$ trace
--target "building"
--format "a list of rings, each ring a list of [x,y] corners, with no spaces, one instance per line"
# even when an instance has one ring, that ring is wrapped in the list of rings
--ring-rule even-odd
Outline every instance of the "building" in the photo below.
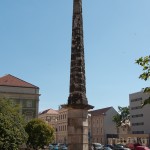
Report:
[[[48,110],[45,110],[39,113],[38,118],[40,118],[45,121],[54,128],[56,129],[57,122],[58,118],[58,111],[56,110],[50,109],[46,109]]]
[[[45,121],[55,129],[55,134],[54,132],[55,139],[54,143],[63,143],[67,144],[68,142],[68,133],[67,129],[68,121],[68,110],[63,108],[61,108],[58,110],[48,109],[43,111],[40,113],[39,114],[38,118],[40,118]]]
[[[141,92],[137,92],[135,93],[129,94],[130,113],[131,130],[131,133],[134,134],[150,134],[150,123],[149,119],[150,109],[150,105],[146,105],[143,107],[141,107],[141,106],[145,99],[149,98],[150,97],[150,93],[143,93],[143,91],[139,91]]]
[[[62,108],[58,110],[59,113],[57,125],[57,142],[59,143],[63,143],[68,144],[68,128],[67,130],[68,122],[68,109],[66,109]]]
[[[38,118],[40,118],[46,122],[51,126],[54,128],[54,133],[55,141],[53,142],[57,143],[57,129],[58,115],[59,117],[58,113],[59,115],[58,110],[48,109],[46,110],[45,110],[39,113]]]
[[[39,95],[40,97],[39,91],[39,87],[36,86],[23,80],[9,74],[2,77],[0,77],[0,98],[4,98],[11,99],[14,104],[19,104],[20,106],[20,113],[24,115],[26,120],[28,121],[34,118],[36,118],[38,117],[39,101]]]
[[[89,111],[88,118],[88,135],[89,143],[93,143],[97,142],[103,144],[110,143],[108,144],[120,143],[122,139],[128,139],[128,132],[126,128],[119,127],[119,135],[117,135],[117,130],[116,125],[112,120],[113,116],[117,114],[118,112],[112,107],[106,107],[108,108],[104,108],[92,111]],[[40,118],[44,120],[51,125],[56,129],[55,136],[55,143],[63,143],[68,144],[68,109],[61,108],[58,110],[49,109],[45,110],[39,114],[39,118]]]
[[[115,124],[112,120],[113,116],[117,114],[117,111],[112,107],[108,107],[106,108],[90,111],[89,114],[90,114],[89,117],[88,122],[89,120],[89,137],[90,143],[95,143],[93,142],[104,144],[108,143],[108,138],[116,138],[117,133],[117,129]]]

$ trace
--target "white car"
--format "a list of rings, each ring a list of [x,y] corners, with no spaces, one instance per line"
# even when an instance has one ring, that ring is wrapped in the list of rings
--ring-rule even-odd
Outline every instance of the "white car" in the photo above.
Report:
[[[102,150],[103,149],[103,145],[99,143],[92,143],[92,145],[91,149],[94,150]]]

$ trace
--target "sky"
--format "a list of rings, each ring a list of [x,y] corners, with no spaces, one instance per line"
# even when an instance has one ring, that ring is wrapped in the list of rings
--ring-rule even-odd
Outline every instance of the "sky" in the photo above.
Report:
[[[10,74],[35,85],[39,87],[41,96],[40,95],[39,112],[50,108],[54,109],[58,109],[59,105],[67,103],[69,92],[70,68],[71,46],[72,22],[73,0],[0,0],[0,78],[6,74]],[[144,86],[149,86],[149,81],[146,82],[138,78],[143,69],[135,63],[135,60],[142,56],[149,55],[150,51],[150,0],[82,0],[83,10],[84,43],[86,76],[86,94],[89,104],[95,106],[94,110],[112,106],[117,110],[118,106],[124,107],[129,105],[129,94],[140,91]]]

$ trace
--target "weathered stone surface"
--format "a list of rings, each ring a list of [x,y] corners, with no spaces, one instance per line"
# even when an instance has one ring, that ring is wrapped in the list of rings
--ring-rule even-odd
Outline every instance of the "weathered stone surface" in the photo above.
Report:
[[[73,117],[80,118],[87,117],[88,113],[88,112],[81,109],[82,110],[72,109],[72,112],[71,110],[69,114],[68,112],[68,117],[72,116]]]
[[[71,150],[76,150],[76,148],[78,148],[77,150],[88,150],[88,121],[87,117],[88,113],[88,110],[80,109],[69,109],[68,112],[68,149]]]
[[[74,0],[73,12],[72,31],[72,41],[71,56],[71,60],[70,79],[70,94],[68,100],[68,104],[88,104],[86,96],[85,70],[84,53],[83,34],[83,28],[82,9],[82,1],[80,0]]]

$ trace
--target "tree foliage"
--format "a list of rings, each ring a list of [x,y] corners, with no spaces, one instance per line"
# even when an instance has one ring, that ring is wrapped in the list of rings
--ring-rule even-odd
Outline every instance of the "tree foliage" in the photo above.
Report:
[[[29,136],[27,143],[27,146],[31,148],[37,149],[40,148],[44,148],[44,146],[49,144],[50,143],[54,140],[54,129],[49,125],[47,123],[40,119],[34,119],[29,122],[28,123],[25,128],[25,129]]]
[[[122,107],[118,106],[118,115],[117,113],[114,117],[113,115],[113,120],[116,124],[116,126],[117,128],[121,126],[121,125],[126,123],[127,119],[128,121],[130,116],[129,108],[127,107]]]
[[[26,132],[25,131],[24,127],[25,125],[24,121],[22,117],[19,113],[19,107],[16,106],[11,103],[11,100],[3,99],[1,97],[0,102],[0,149],[7,150],[18,150],[20,145],[21,145],[26,142],[27,138],[28,137]]]
[[[136,63],[142,67],[142,69],[143,73],[141,74],[140,74],[139,78],[146,81],[150,78],[150,54],[149,56],[141,57],[140,58],[136,60]],[[150,97],[147,99],[146,99],[142,105],[143,106],[147,104],[150,104]],[[147,87],[142,90],[145,92],[146,92],[150,93],[150,87]]]
[[[115,114],[117,115],[113,116],[113,120],[116,124],[116,126],[117,128],[121,126],[121,115],[119,114]]]

